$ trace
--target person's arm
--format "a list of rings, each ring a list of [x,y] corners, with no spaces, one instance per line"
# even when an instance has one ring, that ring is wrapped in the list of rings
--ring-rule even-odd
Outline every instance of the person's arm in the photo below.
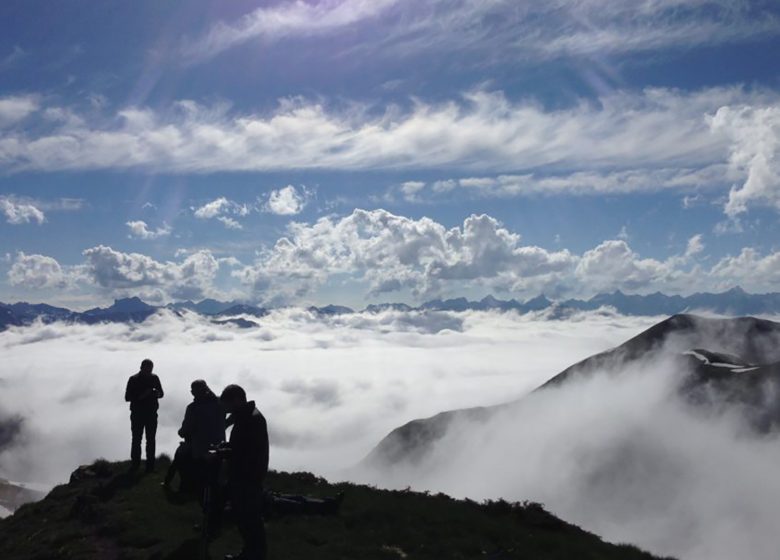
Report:
[[[267,428],[267,424],[263,416],[262,419],[261,425],[259,429],[259,450],[260,454],[259,461],[259,466],[261,470],[263,480],[266,477],[269,465],[269,440]]]
[[[158,399],[163,398],[164,394],[160,381],[158,376],[155,376],[155,387],[157,391],[158,394],[156,395]]]
[[[193,416],[191,409],[191,405],[188,405],[186,409],[183,421],[181,427],[178,431],[179,436],[186,439],[190,436],[192,432]]]
[[[269,441],[266,422],[262,414],[253,424],[251,433],[246,435],[252,440],[247,442],[245,451],[247,458],[247,465],[251,467],[254,471],[253,473],[248,473],[251,478],[258,475],[264,480],[268,472],[269,456]]]
[[[132,378],[133,377],[129,378],[126,386],[125,397],[125,401],[130,403],[133,399],[134,401],[133,389]]]

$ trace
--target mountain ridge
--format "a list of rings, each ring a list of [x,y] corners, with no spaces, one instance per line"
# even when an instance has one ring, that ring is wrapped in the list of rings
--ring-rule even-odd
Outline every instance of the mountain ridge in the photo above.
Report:
[[[562,560],[572,558],[587,560],[652,560],[658,558],[631,545],[611,544],[551,514],[540,504],[458,500],[445,495],[401,490],[386,490],[343,482],[334,484],[309,473],[269,472],[265,487],[278,493],[324,497],[344,492],[345,496],[337,516],[271,513],[266,522],[270,557],[291,560],[365,560],[467,558]],[[158,472],[146,475],[127,473],[129,464],[101,461],[75,470],[69,483],[55,487],[43,500],[20,507],[15,514],[0,521],[0,555],[5,560],[47,560],[128,559],[191,560],[195,558],[217,558],[240,547],[238,535],[232,524],[226,524],[218,537],[211,542],[207,554],[192,526],[202,519],[196,500],[160,489],[167,458],[161,458]]]
[[[677,356],[680,371],[689,372],[679,380],[679,393],[692,404],[719,406],[719,401],[742,407],[747,421],[756,431],[765,432],[780,429],[780,403],[766,402],[763,383],[772,383],[780,391],[780,323],[752,317],[722,318],[706,318],[688,314],[678,314],[661,321],[618,346],[593,355],[566,368],[532,391],[531,394],[557,387],[575,378],[585,378],[600,371],[613,371],[622,366],[653,358],[662,349]],[[488,421],[499,410],[522,405],[526,395],[518,399],[495,405],[443,411],[426,418],[415,419],[390,431],[369,453],[361,463],[367,466],[381,469],[404,462],[419,463],[427,454],[432,444],[446,435],[449,426],[455,419],[476,422]],[[736,361],[728,367],[712,362],[707,356]],[[700,356],[691,361],[691,350]]]
[[[643,316],[674,315],[698,310],[733,316],[764,314],[780,314],[780,293],[751,294],[737,286],[720,293],[697,292],[689,296],[667,295],[660,292],[645,295],[625,293],[619,290],[598,294],[586,300],[581,299],[551,300],[542,294],[521,302],[516,299],[502,300],[490,295],[478,300],[469,300],[465,297],[429,300],[417,306],[391,302],[370,304],[358,311],[346,306],[331,304],[323,306],[310,306],[305,309],[319,316],[335,316],[353,313],[377,313],[385,311],[412,312],[449,311],[453,312],[476,311],[491,311],[524,313],[549,311],[551,318],[564,318],[571,313],[609,308],[624,315]],[[222,302],[212,299],[205,299],[199,302],[185,301],[159,306],[150,305],[137,297],[115,299],[114,305],[104,308],[98,307],[81,312],[41,303],[35,304],[24,302],[9,304],[0,302],[0,330],[12,326],[22,326],[40,320],[46,323],[60,321],[94,324],[102,322],[140,322],[161,310],[167,309],[175,313],[192,312],[208,317],[221,317],[248,315],[260,318],[268,314],[272,309],[238,301]]]

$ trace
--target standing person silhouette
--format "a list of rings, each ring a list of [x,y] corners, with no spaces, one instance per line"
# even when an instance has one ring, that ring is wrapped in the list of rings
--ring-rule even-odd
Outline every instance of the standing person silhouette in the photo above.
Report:
[[[155,463],[155,442],[157,426],[157,411],[159,407],[158,401],[164,394],[158,376],[152,373],[155,364],[149,359],[144,359],[141,364],[140,371],[128,379],[125,394],[125,400],[130,403],[132,440],[131,447],[131,470],[137,470],[140,465],[141,457],[141,442],[144,432],[146,439],[146,472],[153,472]]]
[[[222,392],[220,400],[226,412],[231,414],[233,426],[229,442],[218,451],[218,455],[228,460],[228,494],[236,521],[244,546],[243,551],[238,555],[227,555],[224,559],[251,560],[266,560],[266,538],[263,517],[263,483],[268,470],[269,456],[269,443],[266,420],[256,407],[254,401],[247,401],[246,394],[243,388],[237,385],[228,385]]]
[[[182,479],[180,488],[200,491],[208,478],[208,452],[211,447],[222,443],[225,439],[225,415],[219,400],[204,380],[199,379],[191,382],[191,393],[194,399],[186,408],[184,418],[178,433],[184,440],[177,450],[166,475],[164,485],[169,486],[177,471]]]

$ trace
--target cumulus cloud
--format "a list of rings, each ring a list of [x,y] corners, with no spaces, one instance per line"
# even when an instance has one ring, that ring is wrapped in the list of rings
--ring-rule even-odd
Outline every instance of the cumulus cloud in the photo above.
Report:
[[[140,253],[124,253],[106,246],[100,245],[84,251],[85,263],[78,267],[78,273],[83,280],[113,294],[143,294],[149,299],[155,301],[170,299],[198,299],[214,292],[214,279],[220,267],[220,262],[210,251],[201,250],[187,256],[180,262],[158,261]]]
[[[238,295],[270,305],[297,303],[334,292],[332,283],[347,281],[371,300],[397,297],[418,300],[465,293],[502,294],[526,299],[544,292],[553,297],[589,297],[597,293],[618,289],[636,293],[659,291],[675,294],[689,294],[693,284],[701,291],[717,291],[739,285],[752,292],[778,291],[780,264],[777,252],[763,253],[747,246],[736,256],[728,255],[709,265],[702,234],[694,235],[664,260],[644,257],[634,250],[623,232],[578,255],[567,249],[553,249],[523,244],[521,236],[487,214],[468,216],[461,225],[449,228],[427,217],[415,219],[390,213],[386,210],[357,209],[345,216],[326,216],[311,223],[293,221],[271,247],[258,245],[254,262],[242,262],[231,256],[217,258],[208,250],[176,252],[176,261],[161,261],[140,253],[127,253],[102,245],[84,250],[84,262],[61,267],[55,259],[41,255],[18,255],[9,275],[13,285],[45,289],[59,284],[76,289],[99,290],[112,295],[142,295],[154,301],[197,298],[231,289],[231,298]],[[223,288],[216,288],[217,273],[221,266],[231,269],[228,278],[219,278]],[[40,279],[25,283],[26,274]]]
[[[200,207],[193,209],[194,217],[201,219],[215,219],[220,222],[228,229],[243,229],[243,226],[234,217],[243,217],[249,214],[250,208],[244,204],[240,204],[225,197],[220,197]]]
[[[392,214],[384,210],[358,210],[340,219],[325,217],[312,224],[290,223],[286,236],[278,240],[272,248],[262,253],[256,265],[233,272],[260,295],[280,294],[289,298],[310,294],[325,283],[330,276],[339,274],[356,275],[369,286],[370,293],[374,295],[407,289],[420,296],[436,293],[443,283],[454,281],[497,281],[505,285],[516,284],[526,278],[549,278],[574,266],[575,258],[567,251],[548,252],[540,247],[520,246],[520,236],[510,232],[495,219],[486,215],[468,217],[462,226],[449,229],[428,217],[416,220]]]
[[[645,288],[650,285],[667,284],[674,284],[674,275],[679,273],[672,260],[663,262],[655,259],[639,257],[623,239],[605,241],[593,249],[586,251],[577,265],[576,272],[577,277],[598,291],[606,291],[621,287],[634,291]]]
[[[207,297],[220,297],[225,294],[215,286],[215,278],[221,266],[232,267],[236,265],[235,258],[216,258],[209,250],[200,250],[184,255],[177,261],[159,261],[140,253],[127,253],[115,250],[107,246],[100,245],[83,251],[84,261],[78,264],[62,265],[53,257],[42,255],[28,255],[21,252],[17,254],[8,272],[8,278],[11,285],[32,289],[48,289],[55,288],[89,292],[94,294],[95,290],[115,297],[140,296],[150,302],[163,303],[173,300],[200,299]]]
[[[41,225],[45,220],[45,213],[32,203],[8,196],[0,195],[0,210],[5,216],[8,223],[16,225],[29,223],[34,221]]]
[[[130,221],[126,223],[130,231],[129,237],[133,237],[145,240],[151,240],[170,235],[172,228],[166,224],[153,230],[149,228],[145,221],[140,220],[135,221]]]
[[[16,286],[24,286],[38,289],[51,288],[65,288],[71,283],[71,277],[60,265],[56,259],[38,254],[26,254],[19,251],[8,273],[8,278],[11,285]]]
[[[738,255],[724,257],[715,264],[711,272],[712,276],[718,280],[721,287],[737,284],[744,285],[758,285],[765,291],[778,291],[780,287],[780,252],[773,252],[763,255],[755,249],[747,247],[742,249]]]
[[[295,223],[288,225],[287,234],[262,253],[254,265],[234,270],[233,274],[254,290],[256,296],[274,302],[277,298],[287,301],[313,294],[331,278],[347,274],[366,286],[369,296],[376,298],[382,294],[407,291],[421,299],[445,293],[459,293],[476,288],[483,292],[506,292],[528,296],[544,291],[550,294],[588,295],[616,289],[641,292],[657,289],[675,293],[688,290],[693,277],[699,286],[709,285],[714,275],[701,268],[697,260],[703,249],[702,236],[694,236],[680,252],[662,261],[639,256],[624,239],[607,240],[579,256],[565,249],[553,250],[522,244],[520,235],[509,230],[489,215],[471,215],[458,227],[448,228],[429,218],[413,219],[392,214],[385,210],[357,210],[341,218],[325,217],[311,224]]]
[[[712,129],[718,131],[725,131],[732,139],[731,151],[729,163],[733,176],[742,179],[744,183],[732,187],[724,210],[732,219],[746,212],[749,206],[759,204],[768,205],[780,210],[780,106],[762,107],[741,106],[741,107],[721,107],[711,119]]]
[[[306,192],[299,193],[297,189],[292,185],[287,186],[277,190],[273,190],[269,193],[267,201],[263,208],[268,212],[279,215],[294,215],[300,213],[303,209],[306,203]]]

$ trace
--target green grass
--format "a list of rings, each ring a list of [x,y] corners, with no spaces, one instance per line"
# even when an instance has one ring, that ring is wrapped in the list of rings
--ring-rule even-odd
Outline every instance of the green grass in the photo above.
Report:
[[[289,560],[457,559],[596,560],[650,560],[654,557],[632,546],[607,544],[597,537],[558,519],[536,504],[511,504],[503,501],[478,504],[467,500],[455,500],[442,494],[384,490],[345,483],[333,484],[308,473],[269,472],[267,485],[272,491],[324,497],[343,491],[346,495],[338,517],[293,515],[272,519],[266,523],[270,558]],[[23,506],[11,517],[0,521],[0,557],[4,560],[148,559],[197,560],[201,555],[200,540],[192,525],[202,520],[197,503],[164,492],[160,485],[168,461],[163,458],[155,474],[126,474],[128,463],[97,463],[93,466],[99,476],[56,487],[43,501]],[[221,535],[209,545],[210,558],[219,559],[241,547],[236,529],[228,523]]]

